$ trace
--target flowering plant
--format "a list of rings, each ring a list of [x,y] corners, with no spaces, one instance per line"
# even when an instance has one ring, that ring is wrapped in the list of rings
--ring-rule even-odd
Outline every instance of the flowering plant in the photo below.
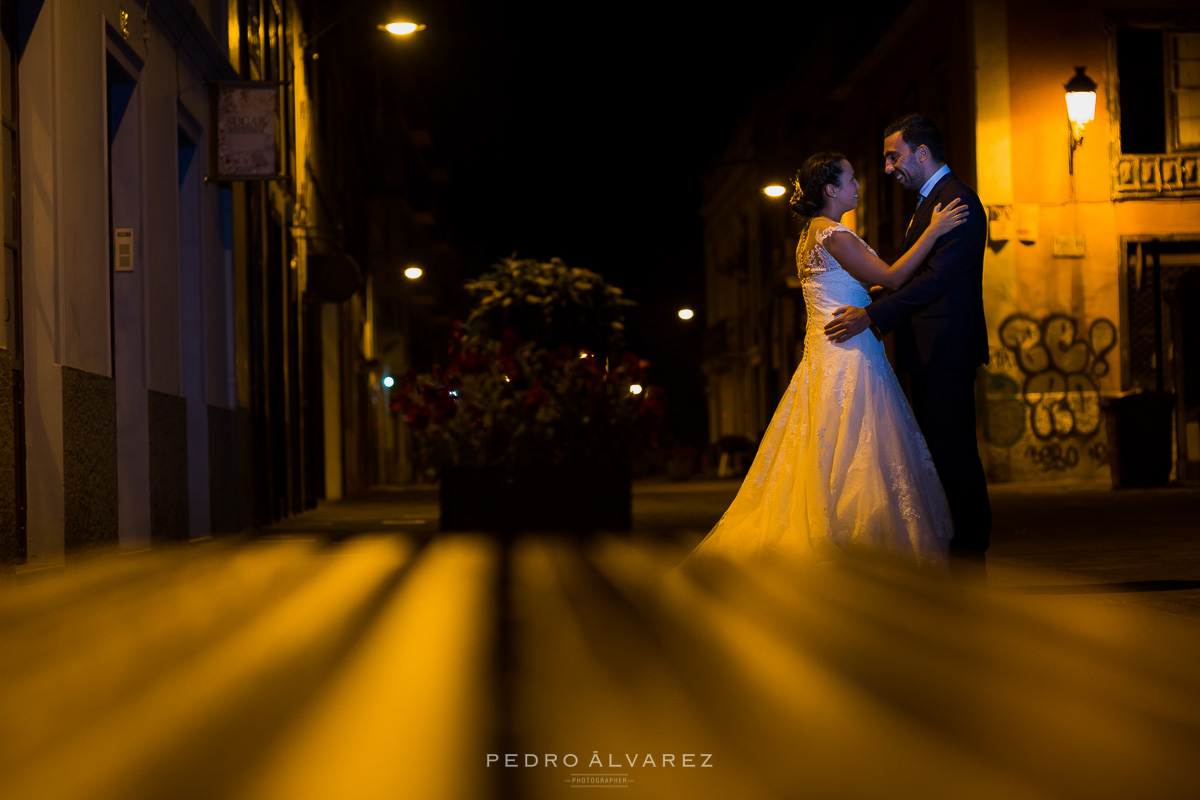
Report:
[[[499,340],[506,330],[512,330],[523,341],[535,342],[547,349],[567,345],[603,356],[619,349],[623,336],[625,310],[635,304],[623,296],[622,290],[606,283],[599,274],[585,269],[567,267],[559,258],[545,262],[513,258],[505,259],[490,271],[464,287],[476,298],[477,304],[466,320],[466,330],[469,337]]]
[[[510,259],[467,288],[478,296],[478,304],[465,322],[457,325],[451,339],[447,363],[426,374],[410,374],[397,400],[427,465],[438,470],[446,465],[515,467],[564,465],[576,463],[625,465],[636,450],[652,443],[662,410],[657,393],[642,389],[648,363],[627,352],[621,352],[622,309],[632,304],[594,273],[568,268],[558,260],[546,264]]]

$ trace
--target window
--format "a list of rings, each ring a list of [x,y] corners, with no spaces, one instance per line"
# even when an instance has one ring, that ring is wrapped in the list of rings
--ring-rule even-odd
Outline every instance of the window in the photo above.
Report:
[[[1163,47],[1161,30],[1129,27],[1119,27],[1116,35],[1118,58],[1119,101],[1121,114],[1120,139],[1122,153],[1131,154],[1154,154],[1166,152],[1165,95],[1163,89]]]
[[[1170,34],[1171,72],[1171,94],[1174,116],[1176,121],[1174,149],[1200,149],[1200,32]]]
[[[1160,26],[1119,25],[1115,29],[1121,150],[1122,154],[1162,154],[1200,150],[1200,30],[1179,31]]]
[[[1113,156],[1112,181],[1114,199],[1200,196],[1200,18],[1193,14],[1188,17],[1123,17],[1110,22],[1110,79],[1115,76],[1115,84],[1110,84],[1109,96],[1116,101],[1113,116],[1119,146]]]

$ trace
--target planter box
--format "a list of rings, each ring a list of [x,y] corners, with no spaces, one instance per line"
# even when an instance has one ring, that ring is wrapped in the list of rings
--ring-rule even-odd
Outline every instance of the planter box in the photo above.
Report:
[[[440,485],[440,529],[494,531],[511,533],[538,530],[582,531],[631,529],[631,483],[629,470],[613,467],[582,466],[578,467],[543,467],[509,470],[491,467],[447,467],[443,472]]]

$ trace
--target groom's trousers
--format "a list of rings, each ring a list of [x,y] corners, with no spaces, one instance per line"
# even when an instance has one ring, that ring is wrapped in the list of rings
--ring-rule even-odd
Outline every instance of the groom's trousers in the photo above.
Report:
[[[954,531],[951,549],[964,554],[982,554],[989,546],[992,520],[986,480],[978,450],[976,434],[975,379],[976,369],[963,369],[909,373],[909,387],[914,415],[925,438],[949,503]]]

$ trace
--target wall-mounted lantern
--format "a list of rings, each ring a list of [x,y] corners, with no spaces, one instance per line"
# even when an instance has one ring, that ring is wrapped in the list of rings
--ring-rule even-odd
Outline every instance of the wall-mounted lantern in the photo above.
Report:
[[[1075,75],[1064,85],[1069,123],[1069,174],[1073,174],[1073,160],[1075,150],[1082,145],[1084,126],[1094,119],[1097,83],[1085,73],[1086,66],[1077,66]]]

